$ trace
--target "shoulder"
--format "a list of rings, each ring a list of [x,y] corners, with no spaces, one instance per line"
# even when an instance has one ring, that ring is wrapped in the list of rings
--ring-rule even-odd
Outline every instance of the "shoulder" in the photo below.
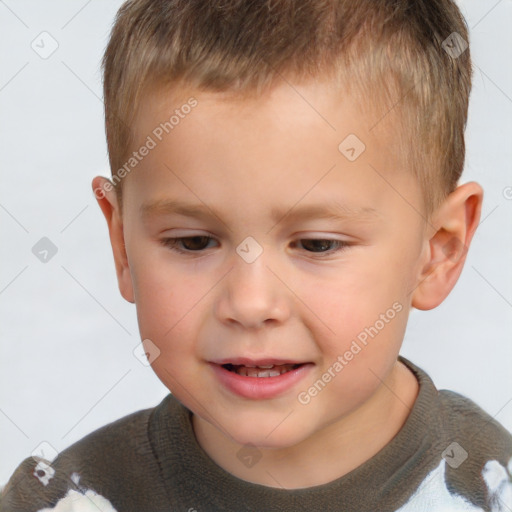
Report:
[[[455,442],[467,451],[471,450],[472,460],[483,460],[496,459],[506,466],[512,456],[512,434],[495,419],[472,400],[456,392],[444,389],[438,390],[429,375],[423,370],[404,357],[400,356],[400,360],[409,368],[416,377],[420,385],[420,390],[414,406],[421,424],[428,424],[440,443]]]
[[[148,482],[159,478],[159,468],[153,456],[148,434],[148,422],[156,407],[138,411],[125,416],[94,431],[62,451],[52,462],[38,457],[28,457],[20,463],[3,490],[0,500],[0,512],[22,511],[27,512],[35,511],[54,505],[57,501],[73,492],[86,493],[107,497],[114,503],[122,503],[136,494],[140,495],[141,488],[149,488]]]
[[[444,460],[446,485],[451,492],[470,498],[474,505],[490,510],[502,510],[502,505],[512,506],[512,435],[499,422],[470,399],[455,392],[447,390],[440,390],[439,395],[441,406],[443,427],[445,431],[445,446],[441,456]]]
[[[403,362],[412,370],[420,383],[420,392],[411,415],[416,414],[416,426],[423,440],[420,451],[422,460],[427,459],[429,468],[421,480],[401,512],[416,510],[421,505],[423,510],[456,510],[493,511],[512,510],[512,434],[494,418],[472,400],[456,392],[448,390],[438,390],[426,372],[403,357]]]
[[[444,424],[447,434],[451,435],[454,440],[466,445],[471,450],[473,459],[496,459],[506,465],[512,456],[512,434],[501,425],[498,421],[470,399],[458,393],[448,390],[439,390],[439,397]]]

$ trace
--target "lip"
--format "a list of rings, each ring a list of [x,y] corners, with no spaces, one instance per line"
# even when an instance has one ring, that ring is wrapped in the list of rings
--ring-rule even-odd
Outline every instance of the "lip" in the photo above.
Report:
[[[258,361],[239,358],[220,363],[209,363],[215,375],[221,384],[232,393],[245,398],[256,400],[270,399],[278,396],[288,391],[306,376],[310,371],[314,363],[301,363],[290,361],[275,363],[276,359],[263,359]],[[250,377],[238,375],[237,373],[225,369],[221,364],[228,364],[254,366],[276,364],[301,364],[301,366],[295,369],[275,377]]]

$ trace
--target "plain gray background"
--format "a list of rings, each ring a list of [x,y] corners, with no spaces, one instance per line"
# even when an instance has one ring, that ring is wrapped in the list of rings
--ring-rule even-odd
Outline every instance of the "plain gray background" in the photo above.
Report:
[[[2,230],[0,285],[1,338],[0,385],[0,485],[5,484],[17,465],[34,451],[52,457],[51,446],[60,451],[93,430],[133,411],[154,406],[169,392],[151,371],[132,354],[140,341],[134,306],[123,301],[118,291],[106,226],[89,186],[94,175],[109,175],[103,124],[100,61],[119,0],[68,0],[54,1],[0,0],[0,44],[2,59],[0,79],[0,157],[1,161],[0,218]],[[467,166],[461,182],[477,180],[486,190],[481,224],[476,234],[462,275],[452,294],[439,308],[429,312],[412,311],[402,353],[429,373],[439,389],[451,389],[470,397],[512,432],[512,174],[511,170],[512,110],[512,1],[473,0],[459,2],[469,24],[475,72],[467,137]],[[42,263],[31,250],[45,236],[58,250]]]

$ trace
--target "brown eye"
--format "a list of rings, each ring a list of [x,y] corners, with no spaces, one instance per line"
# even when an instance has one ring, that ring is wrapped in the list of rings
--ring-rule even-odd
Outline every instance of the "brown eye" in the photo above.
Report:
[[[300,241],[300,242],[303,247],[308,251],[313,252],[325,252],[333,248],[333,245],[337,244],[341,244],[341,242],[336,240],[320,239],[304,239]]]
[[[344,240],[330,239],[299,239],[291,243],[292,247],[299,249],[304,255],[304,251],[309,254],[309,257],[318,259],[323,258],[335,257],[344,251],[353,244]]]
[[[215,240],[208,236],[199,235],[197,236],[188,237],[166,238],[161,240],[162,244],[172,250],[176,252],[182,253],[193,252],[199,252],[207,248],[210,242]]]
[[[193,237],[188,237],[179,239],[186,250],[195,251],[201,250],[206,248],[211,238],[207,236],[195,236]]]

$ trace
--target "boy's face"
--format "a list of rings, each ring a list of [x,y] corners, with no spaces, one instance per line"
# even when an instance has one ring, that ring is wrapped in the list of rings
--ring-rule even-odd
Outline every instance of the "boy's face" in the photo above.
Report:
[[[135,127],[137,149],[151,136],[156,144],[123,182],[123,220],[128,267],[120,282],[124,297],[136,302],[141,335],[150,354],[154,345],[161,351],[151,365],[160,379],[185,406],[238,442],[270,447],[292,446],[355,411],[388,386],[393,378],[414,290],[422,270],[427,239],[420,191],[411,171],[403,169],[390,115],[372,129],[378,118],[361,114],[348,96],[323,84],[292,87],[285,83],[259,99],[236,100],[213,93],[185,91],[152,95],[143,105]],[[239,376],[221,364],[241,365],[282,363],[303,364],[299,368],[275,377]],[[153,131],[193,95],[198,102],[159,142]],[[351,133],[366,145],[364,152],[349,138],[340,152],[339,145]],[[168,238],[190,238],[172,243]],[[387,391],[388,400],[398,399]]]

